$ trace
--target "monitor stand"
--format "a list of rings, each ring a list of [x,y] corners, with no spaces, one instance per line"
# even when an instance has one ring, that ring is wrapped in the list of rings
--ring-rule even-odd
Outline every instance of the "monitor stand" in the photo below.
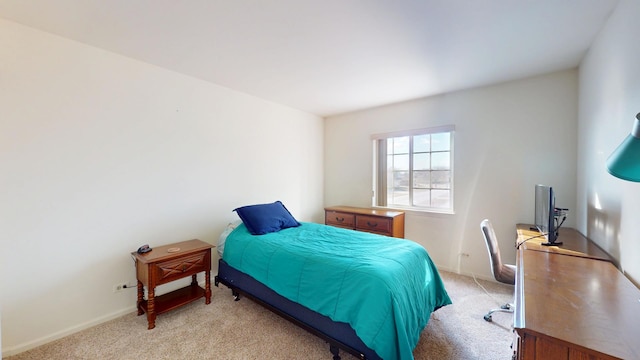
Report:
[[[555,241],[557,242],[551,242],[541,243],[541,245],[546,246],[559,246],[563,244],[563,242]]]
[[[558,233],[559,226],[554,230],[555,240],[553,241],[549,241],[545,243],[541,243],[542,246],[560,246],[564,243],[562,242],[557,240],[559,236],[559,231]]]

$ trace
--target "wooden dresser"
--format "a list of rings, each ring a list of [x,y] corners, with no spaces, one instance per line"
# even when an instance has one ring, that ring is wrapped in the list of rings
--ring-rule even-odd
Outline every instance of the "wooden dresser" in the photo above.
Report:
[[[378,209],[363,208],[344,206],[325,207],[325,224],[338,227],[373,233],[400,238],[404,238],[404,212]]]

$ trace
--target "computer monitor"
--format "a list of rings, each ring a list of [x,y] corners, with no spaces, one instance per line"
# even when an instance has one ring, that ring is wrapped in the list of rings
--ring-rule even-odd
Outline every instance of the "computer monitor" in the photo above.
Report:
[[[562,242],[558,241],[558,231],[561,224],[557,225],[557,217],[564,211],[555,207],[555,195],[552,187],[539,184],[535,186],[535,225],[538,230],[545,235],[547,242],[541,244],[547,246],[553,246],[562,245]]]

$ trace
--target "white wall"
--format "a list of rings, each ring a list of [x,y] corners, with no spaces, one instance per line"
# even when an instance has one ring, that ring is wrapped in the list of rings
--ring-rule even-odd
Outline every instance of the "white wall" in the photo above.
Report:
[[[577,92],[577,69],[501,84],[406,102],[328,118],[325,123],[325,205],[338,205],[371,206],[372,156],[371,134],[451,124],[456,126],[454,141],[454,198],[455,215],[409,213],[406,217],[406,237],[424,245],[439,268],[491,278],[487,252],[479,225],[484,218],[491,219],[496,229],[505,262],[515,263],[515,223],[533,223],[535,183],[551,184],[557,192],[557,204],[575,211],[576,206]],[[575,226],[575,216],[571,214],[565,226]],[[468,253],[470,257],[460,257],[460,253]]]
[[[577,179],[578,189],[578,229],[599,243],[602,247],[620,260],[621,267],[636,284],[640,283],[640,228],[637,223],[640,210],[640,184],[624,181],[609,175],[606,170],[606,159],[630,132],[636,115],[640,110],[640,49],[637,44],[640,27],[637,17],[640,12],[640,2],[633,0],[623,0],[619,4],[587,54],[580,67],[579,136],[579,166]]]
[[[323,122],[321,118],[98,49],[0,19],[0,186],[3,195],[0,204],[2,343],[4,357],[135,309],[135,290],[113,293],[112,286],[122,281],[136,282],[131,253],[141,244],[159,245],[196,237],[214,244],[226,224],[239,218],[232,211],[236,206],[282,200],[296,217],[303,221],[323,221]]]

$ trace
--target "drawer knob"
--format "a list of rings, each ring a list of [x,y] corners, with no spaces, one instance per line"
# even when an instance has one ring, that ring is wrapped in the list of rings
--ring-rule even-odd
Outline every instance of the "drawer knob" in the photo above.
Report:
[[[341,222],[345,221],[344,220],[344,216],[343,218],[340,218],[336,217],[336,221]]]
[[[367,221],[367,225],[370,227],[375,227],[379,224],[376,223],[378,222],[372,223],[369,221]]]
[[[184,264],[182,266],[182,272],[185,272],[187,268],[187,266],[188,265]]]

